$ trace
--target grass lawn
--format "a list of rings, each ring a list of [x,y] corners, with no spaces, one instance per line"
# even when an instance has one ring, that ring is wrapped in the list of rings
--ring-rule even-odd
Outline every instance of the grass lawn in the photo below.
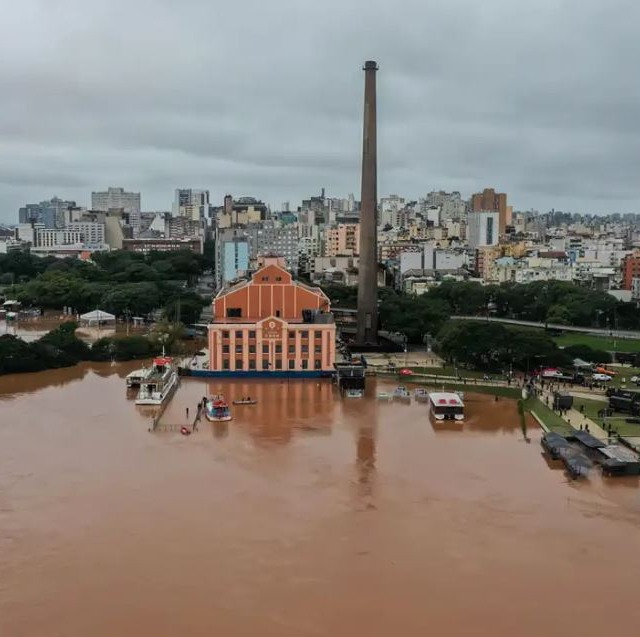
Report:
[[[640,424],[627,423],[624,419],[632,417],[628,414],[616,413],[615,416],[606,418],[606,423],[611,425],[616,432],[623,436],[640,436]],[[603,426],[603,419],[598,416],[598,411],[608,406],[606,403],[580,398],[574,398],[574,408],[580,410],[580,406],[584,406],[584,414],[593,420],[601,426]]]
[[[611,337],[580,333],[565,333],[560,336],[552,338],[560,347],[565,347],[573,345],[586,345],[594,349],[610,351],[629,352],[636,352],[640,353],[640,340],[630,339],[611,338]]]
[[[621,387],[631,390],[636,390],[640,391],[640,387],[630,381],[631,377],[636,376],[640,376],[640,370],[636,368],[633,368],[613,366],[611,370],[618,372],[606,386]]]
[[[414,384],[441,389],[444,387],[444,391],[459,391],[471,393],[480,393],[516,399],[521,398],[521,389],[512,387],[484,385],[480,384],[466,383],[440,382],[435,379],[427,379],[408,376],[402,376],[399,383],[405,385]]]
[[[574,431],[574,428],[563,420],[559,415],[555,413],[544,404],[539,399],[530,397],[525,401],[525,409],[530,412],[534,412],[538,418],[542,421],[549,430],[561,434],[565,434]]]
[[[407,367],[418,374],[424,374],[455,377],[457,370],[457,375],[463,378],[481,378],[484,376],[484,372],[466,369],[461,367],[455,369],[451,366],[444,367]],[[494,374],[492,374],[491,378],[503,378]]]

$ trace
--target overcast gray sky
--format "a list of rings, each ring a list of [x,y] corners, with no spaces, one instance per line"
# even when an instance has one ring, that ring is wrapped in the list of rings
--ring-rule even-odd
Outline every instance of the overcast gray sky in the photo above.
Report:
[[[455,189],[467,194],[488,185],[507,192],[515,209],[640,212],[640,83],[638,79],[640,2],[632,0],[109,0],[0,0],[0,220],[15,221],[19,205],[57,195],[88,206],[91,191],[117,185],[142,192],[143,209],[169,209],[175,187],[207,187],[216,203],[227,193],[256,196],[277,207],[286,199],[296,206],[301,198],[325,188],[330,196],[358,195],[364,59],[378,60],[379,144],[379,194],[399,193],[415,199],[431,189]]]

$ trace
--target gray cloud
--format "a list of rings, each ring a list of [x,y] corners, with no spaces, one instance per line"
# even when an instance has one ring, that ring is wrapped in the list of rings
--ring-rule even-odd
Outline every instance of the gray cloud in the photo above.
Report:
[[[633,30],[640,21],[640,5],[631,0],[394,0],[238,0],[231,2],[152,0],[24,0],[4,6],[0,31],[0,220],[15,220],[20,204],[57,195],[88,205],[91,190],[115,184],[142,191],[145,209],[168,209],[175,186],[208,187],[217,201],[227,192],[256,195],[277,206],[285,199],[294,203],[325,186],[331,195],[358,194],[363,76],[360,67],[366,58],[379,60],[379,192],[418,197],[433,188],[459,189],[467,194],[490,184],[507,192],[515,208],[558,208],[589,211],[640,211],[640,132],[635,124],[640,108],[640,87],[634,79],[640,44]]]

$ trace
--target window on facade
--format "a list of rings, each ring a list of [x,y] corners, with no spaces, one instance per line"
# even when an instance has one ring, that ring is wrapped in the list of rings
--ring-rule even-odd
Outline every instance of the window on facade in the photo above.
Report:
[[[275,315],[276,317],[280,317],[281,313],[280,315],[280,311],[279,309],[275,311]]]
[[[288,350],[288,351],[290,354],[294,354],[295,352],[295,345],[289,345]]]
[[[283,369],[282,368],[282,359],[278,358],[275,362],[275,368],[279,370]]]
[[[309,334],[310,333],[306,330],[302,330],[301,333],[301,338],[308,338]]]
[[[256,331],[254,330],[250,330],[248,334],[249,338],[251,339],[255,339],[256,337]]]
[[[263,276],[261,280],[264,282],[268,282],[269,281],[269,277],[267,276]]]
[[[226,312],[226,316],[229,318],[240,318],[242,315],[242,309],[240,308],[227,308]]]
[[[308,345],[302,345],[301,348],[302,353],[308,353],[309,347],[308,349]]]
[[[308,361],[306,360],[302,360],[302,369],[308,369]]]
[[[318,370],[321,369],[321,360],[317,359],[314,362],[314,369]]]
[[[236,340],[237,338],[241,339],[243,336],[243,334],[241,330],[237,330],[235,333]]]
[[[289,360],[288,365],[289,369],[291,370],[295,369],[295,360]]]
[[[269,348],[268,344],[263,344],[262,347],[262,353],[264,354],[268,354],[269,352]]]
[[[278,282],[282,281],[282,277],[281,276],[277,276],[276,279],[277,283]]]
[[[321,345],[315,345],[314,350],[315,353],[321,353],[322,349]]]
[[[276,353],[282,353],[282,345],[280,344],[276,344],[276,348],[275,349]]]
[[[254,345],[249,345],[249,353],[254,354],[256,353],[256,346]]]
[[[289,338],[294,339],[296,335],[295,332],[296,331],[289,331]]]
[[[239,370],[243,369],[243,363],[242,359],[236,359],[235,364],[235,369]]]
[[[235,352],[238,353],[242,353],[243,349],[242,344],[237,344],[235,347]]]
[[[223,369],[228,370],[230,367],[230,362],[228,359],[224,359],[226,360],[223,360]]]
[[[252,360],[249,360],[249,369],[251,370],[255,370],[256,368],[256,362],[254,359],[250,359]]]
[[[222,338],[229,338],[229,331],[222,331]]]
[[[314,337],[317,339],[321,339],[322,337],[322,331],[318,330],[317,329],[314,333]]]
[[[223,345],[222,350],[224,354],[228,354],[230,349],[228,343],[227,345]]]

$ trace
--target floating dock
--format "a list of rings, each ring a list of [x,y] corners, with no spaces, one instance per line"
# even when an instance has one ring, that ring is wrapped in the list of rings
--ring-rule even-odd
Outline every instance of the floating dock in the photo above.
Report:
[[[594,464],[600,465],[603,475],[610,476],[640,475],[640,456],[632,449],[622,444],[608,444],[596,438],[586,431],[575,431],[565,436],[554,432],[547,432],[541,439],[541,445],[552,459],[561,459],[572,477],[583,477],[587,475]]]

